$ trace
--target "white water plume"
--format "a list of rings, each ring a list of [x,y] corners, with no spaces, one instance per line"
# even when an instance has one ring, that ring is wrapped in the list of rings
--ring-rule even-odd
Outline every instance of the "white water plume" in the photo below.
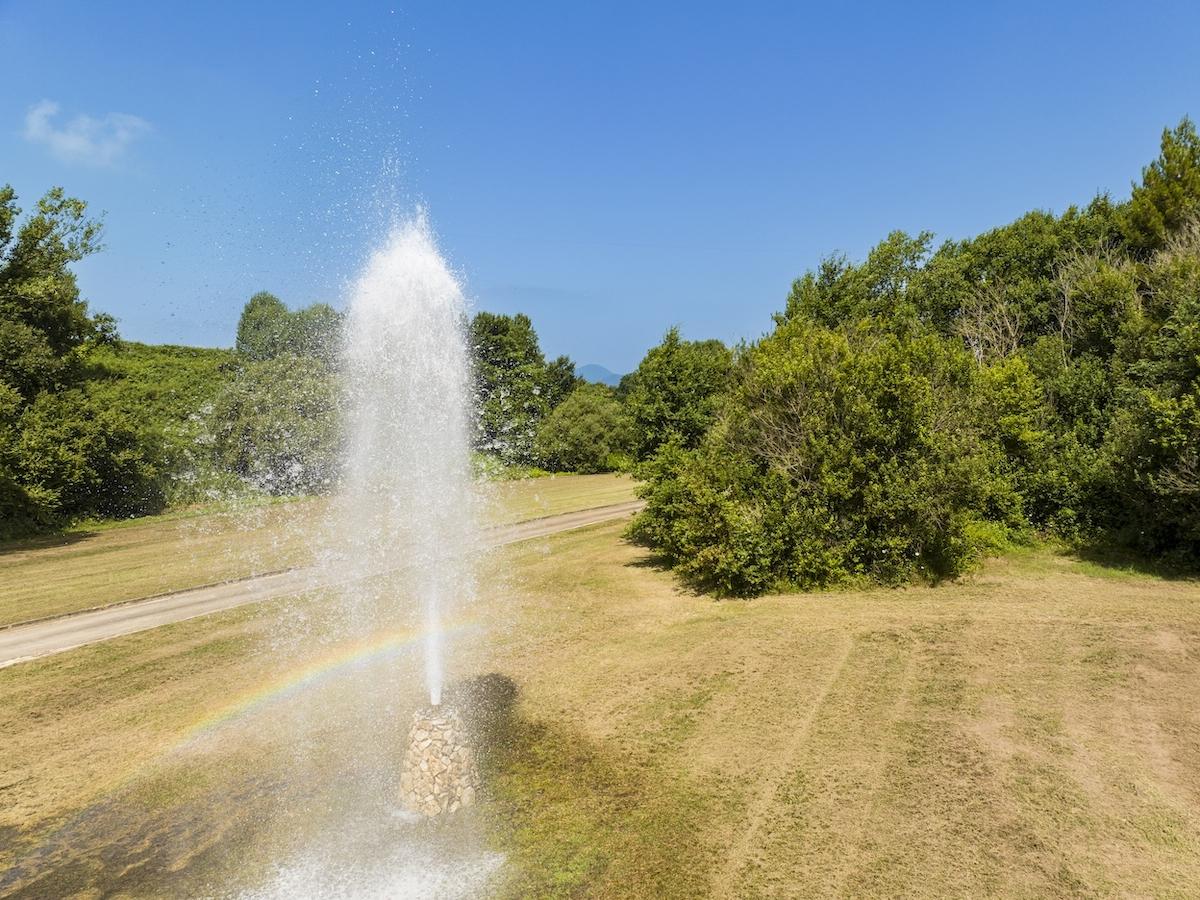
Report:
[[[424,216],[394,228],[385,244],[372,256],[352,291],[345,331],[343,361],[348,393],[346,466],[341,505],[347,517],[342,526],[351,548],[351,565],[364,574],[402,567],[410,573],[407,583],[423,609],[425,673],[431,704],[440,704],[444,678],[444,626],[447,612],[473,592],[472,550],[477,539],[470,465],[471,386],[464,294],[436,246]]]

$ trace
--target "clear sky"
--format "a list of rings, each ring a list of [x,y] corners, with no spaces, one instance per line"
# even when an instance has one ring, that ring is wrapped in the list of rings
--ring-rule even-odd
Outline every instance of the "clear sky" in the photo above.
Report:
[[[343,304],[345,285],[391,218],[422,204],[478,308],[531,314],[547,351],[626,372],[672,323],[689,337],[754,338],[768,329],[794,278],[833,250],[858,257],[894,228],[962,238],[1036,207],[1058,211],[1106,190],[1120,198],[1156,151],[1161,128],[1200,110],[1200,4],[1071,2],[812,4],[729,3],[197,3],[0,0],[0,182],[12,182],[26,207],[50,185],[60,184],[106,213],[107,250],[78,269],[92,306],[118,316],[123,336],[142,341],[229,345],[245,298],[267,288],[295,307],[320,300]]]

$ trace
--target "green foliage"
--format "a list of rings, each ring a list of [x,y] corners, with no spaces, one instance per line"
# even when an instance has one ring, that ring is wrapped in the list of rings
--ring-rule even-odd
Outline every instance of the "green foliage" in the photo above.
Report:
[[[474,359],[475,378],[479,409],[476,444],[479,449],[496,456],[509,465],[527,465],[533,463],[537,456],[534,445],[539,426],[546,415],[569,395],[577,382],[573,363],[566,357],[559,357],[547,365],[531,321],[525,314],[505,315],[481,311],[471,320],[469,337]]]
[[[695,451],[670,442],[645,469],[647,509],[635,521],[632,534],[658,547],[686,578],[726,594],[754,594],[782,585],[823,586],[864,579],[895,583],[918,577],[936,579],[964,572],[982,552],[980,523],[1012,514],[1012,489],[998,469],[999,452],[978,426],[980,395],[977,370],[968,354],[951,341],[931,335],[906,339],[875,329],[832,330],[798,317],[750,350],[741,362],[721,419]]]
[[[13,448],[14,466],[23,481],[34,488],[47,512],[81,516],[123,517],[147,513],[161,508],[162,499],[154,448],[146,442],[136,422],[121,410],[94,402],[80,389],[52,393],[44,392],[22,412],[19,422],[20,435]]]
[[[1079,538],[1102,526],[1104,518],[1101,481],[1102,446],[1110,423],[1113,392],[1110,370],[1104,359],[1088,354],[1069,358],[1062,339],[1046,337],[1021,353],[1021,358],[1029,368],[1040,395],[1041,408],[1036,417],[1040,431],[1037,452],[1006,458],[1009,466],[1019,471],[1014,477],[1021,486],[1025,510],[1032,525],[1070,539]]]
[[[86,376],[84,361],[89,349],[116,340],[112,318],[90,313],[69,266],[99,249],[100,225],[87,217],[86,204],[55,187],[39,200],[32,214],[21,223],[14,190],[0,187],[0,517],[0,536],[10,537],[84,515],[127,515],[155,508],[161,502],[157,450],[126,411],[94,403],[79,386]]]
[[[1065,263],[1074,257],[1100,254],[1116,240],[1117,231],[1112,204],[1101,195],[1083,210],[1071,206],[1061,217],[1042,211],[1030,212],[1011,223],[968,240],[944,243],[914,278],[911,305],[917,309],[922,320],[946,333],[960,333],[979,355],[977,347],[991,348],[998,354],[1007,354],[1044,336],[1060,333],[1061,289],[1057,276]]]
[[[586,473],[596,473],[628,468],[631,460],[632,426],[622,406],[611,389],[599,384],[582,384],[548,415],[540,426],[535,439],[535,451],[544,466],[550,470]]]
[[[1147,552],[1193,563],[1200,558],[1200,227],[1190,226],[1150,261],[1145,277],[1153,302],[1146,304],[1148,314],[1139,331],[1128,334],[1119,350],[1124,375],[1117,387],[1116,408],[1104,448],[1108,490],[1112,500],[1109,520],[1125,542]]]
[[[326,304],[315,304],[294,312],[289,311],[285,304],[273,294],[264,291],[254,294],[245,306],[239,320],[235,345],[237,352],[249,360],[263,361],[287,354],[310,357],[332,363],[336,355],[342,323],[341,314]]]
[[[634,452],[637,459],[644,460],[653,455],[659,447],[671,441],[688,448],[697,446],[714,418],[721,394],[728,386],[733,354],[719,340],[685,341],[680,338],[678,329],[673,327],[665,335],[661,343],[649,351],[636,370],[624,379],[621,388],[634,431]]]
[[[1077,541],[1119,542],[1193,567],[1200,556],[1200,141],[1187,119],[1163,135],[1161,156],[1146,168],[1127,205],[1102,196],[1060,215],[1037,211],[968,240],[947,242],[930,254],[930,236],[893,232],[858,265],[835,255],[795,282],[775,334],[749,349],[725,398],[723,418],[700,440],[671,440],[642,469],[649,508],[635,523],[634,533],[663,551],[686,577],[728,593],[756,593],[780,582],[821,585],[861,577],[884,582],[953,574],[1010,537],[1035,528]]]
[[[146,441],[158,448],[163,474],[163,499],[171,505],[209,499],[215,494],[224,494],[236,486],[219,468],[212,454],[209,418],[215,398],[236,375],[236,354],[229,350],[161,345],[148,345],[124,341],[96,349],[87,355],[88,378],[84,389],[97,405],[124,410],[137,423]]]
[[[342,315],[326,304],[317,304],[292,312],[273,294],[261,291],[250,298],[239,319],[235,348],[242,362],[225,388],[216,396],[208,419],[216,472],[232,472],[253,488],[275,494],[316,493],[330,489],[336,478],[336,453],[340,440],[339,385],[334,367],[341,334]]]
[[[1122,217],[1122,226],[1126,239],[1134,252],[1144,256],[1165,247],[1170,237],[1200,213],[1200,139],[1191,120],[1186,117],[1173,129],[1163,129],[1160,156],[1143,170],[1141,184],[1134,183],[1131,197]]]
[[[831,327],[869,317],[884,318],[897,321],[911,321],[917,319],[918,311],[909,300],[912,281],[920,272],[929,252],[932,234],[925,231],[914,238],[897,230],[872,250],[863,265],[851,265],[844,256],[834,256],[823,261],[817,273],[809,272],[793,284],[784,313],[778,320],[801,318]]]
[[[239,319],[234,347],[240,355],[252,360],[265,360],[277,356],[285,347],[287,324],[290,314],[285,304],[276,296],[268,292],[260,291],[252,296],[246,304]]]
[[[115,333],[110,317],[90,315],[69,266],[99,249],[101,225],[87,217],[86,203],[66,196],[61,188],[54,188],[38,201],[34,212],[17,228],[20,212],[11,186],[0,187],[0,379],[16,389],[28,403],[40,391],[68,385],[77,379],[78,350],[90,342],[109,340]]]
[[[259,490],[278,495],[327,491],[336,479],[337,453],[340,438],[339,389],[335,374],[319,359],[286,355],[246,364],[228,386],[215,398],[212,411],[213,451],[219,465],[241,477]]]

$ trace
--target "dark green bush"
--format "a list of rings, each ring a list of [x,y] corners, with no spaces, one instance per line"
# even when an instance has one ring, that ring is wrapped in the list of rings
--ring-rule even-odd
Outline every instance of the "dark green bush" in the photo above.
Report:
[[[611,388],[597,384],[582,384],[549,414],[539,427],[535,440],[535,453],[542,465],[551,470],[585,473],[595,473],[628,468],[633,439],[632,426],[626,413]]]
[[[642,469],[648,506],[632,525],[632,535],[658,548],[690,581],[726,594],[755,594],[780,585],[825,586],[861,579],[889,583],[954,576],[968,569],[1019,516],[1015,492],[1001,465],[1002,452],[980,424],[985,394],[976,365],[958,343],[934,335],[906,338],[868,328],[834,331],[798,318],[782,325],[743,357],[719,421],[695,451],[670,442]]]
[[[61,520],[85,516],[124,517],[154,512],[162,507],[161,473],[153,441],[148,441],[131,418],[118,409],[96,403],[78,389],[40,395],[22,413],[13,452],[13,467],[43,510]]]

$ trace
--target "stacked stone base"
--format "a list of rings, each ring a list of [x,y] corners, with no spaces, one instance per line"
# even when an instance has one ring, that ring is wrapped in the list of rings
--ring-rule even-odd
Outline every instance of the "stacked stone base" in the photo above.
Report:
[[[400,782],[400,799],[405,808],[429,817],[433,817],[469,806],[475,802],[479,784],[479,778],[475,755],[466,740],[466,736],[460,717],[453,711],[435,707],[414,712]]]

